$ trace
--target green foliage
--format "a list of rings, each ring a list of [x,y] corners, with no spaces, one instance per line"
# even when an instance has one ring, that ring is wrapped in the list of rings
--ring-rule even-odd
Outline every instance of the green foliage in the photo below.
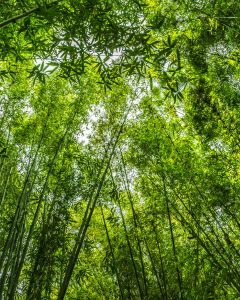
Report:
[[[0,192],[0,299],[146,299],[200,299],[240,299],[239,197],[240,187],[239,164],[239,83],[240,67],[239,31],[240,5],[235,1],[212,1],[104,0],[18,1],[8,0],[0,4]]]

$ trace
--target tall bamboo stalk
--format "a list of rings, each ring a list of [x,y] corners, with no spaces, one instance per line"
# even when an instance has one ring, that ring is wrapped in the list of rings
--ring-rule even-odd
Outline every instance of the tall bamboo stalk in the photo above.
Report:
[[[91,193],[83,219],[75,243],[75,245],[69,259],[62,285],[61,285],[57,300],[63,300],[67,290],[73,271],[75,265],[80,252],[82,248],[83,242],[88,228],[90,224],[91,218],[93,213],[103,186],[107,173],[109,169],[112,158],[114,156],[116,148],[118,142],[129,111],[129,109],[123,119],[123,121],[117,133],[110,152],[105,166],[96,190],[95,196]],[[102,161],[105,162],[105,156]]]
[[[114,266],[114,270],[116,273],[117,280],[119,288],[120,294],[120,299],[124,300],[124,294],[120,278],[119,273],[117,267],[114,251],[111,240],[109,234],[107,225],[103,209],[101,204],[100,209],[101,207],[101,213],[103,221],[106,234],[108,243],[110,250],[113,261]]]
[[[48,182],[54,166],[59,153],[71,127],[71,125],[77,113],[76,109],[71,115],[65,131],[63,136],[59,141],[57,148],[50,164],[50,166],[44,183],[41,192],[39,196],[37,207],[32,221],[30,227],[23,250],[21,257],[14,279],[14,283],[11,289],[10,290],[10,297],[14,297],[18,282],[25,259],[29,246],[35,227],[37,223],[38,218],[46,190],[48,186]]]

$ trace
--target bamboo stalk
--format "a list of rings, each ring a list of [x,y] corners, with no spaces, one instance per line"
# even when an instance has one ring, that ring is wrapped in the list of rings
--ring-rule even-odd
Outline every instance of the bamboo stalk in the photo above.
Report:
[[[59,141],[58,146],[55,153],[50,165],[42,190],[39,197],[37,207],[33,218],[25,244],[23,248],[22,256],[21,257],[20,262],[15,275],[14,285],[11,290],[10,295],[12,297],[14,297],[15,291],[16,290],[18,281],[25,259],[28,249],[34,230],[35,226],[37,222],[41,207],[44,198],[45,190],[47,189],[49,178],[51,174],[56,161],[58,155],[63,144],[70,129],[70,125],[71,125],[76,115],[76,111],[75,110],[73,114],[71,117],[64,134],[62,138]]]
[[[74,248],[71,255],[66,269],[64,278],[58,296],[57,300],[63,300],[67,290],[73,271],[76,262],[83,244],[84,239],[94,211],[97,201],[102,189],[107,173],[109,169],[112,158],[115,152],[116,147],[124,125],[128,113],[127,113],[120,127],[115,140],[104,170],[99,182],[95,196],[90,198],[88,202],[87,208],[85,211],[84,217],[78,233]],[[105,162],[105,157],[104,160]]]
[[[137,230],[139,226],[138,225],[138,219],[135,211],[133,202],[132,197],[129,186],[129,182],[126,170],[125,163],[121,149],[120,150],[120,155],[123,168],[123,174],[126,180],[127,181],[124,181],[125,188],[127,192],[132,212],[134,224],[134,226],[136,230],[136,236],[139,252],[140,259],[143,276],[145,290],[146,298],[147,296],[147,281],[145,269],[143,259],[142,248],[141,243]],[[140,228],[141,230],[141,227]]]
[[[101,212],[103,221],[106,234],[108,243],[110,250],[113,261],[114,267],[114,271],[115,269],[118,284],[120,292],[120,299],[124,300],[124,295],[120,278],[116,263],[116,261],[113,248],[112,245],[109,234],[106,221],[103,209],[101,204],[100,209],[101,207]]]
[[[141,299],[144,299],[144,297],[140,283],[138,274],[136,266],[134,259],[134,257],[132,247],[130,242],[129,235],[128,236],[126,225],[123,213],[122,208],[118,195],[117,194],[118,207],[119,205],[121,217],[125,234],[130,255],[134,270],[134,272],[136,279],[139,292],[139,295]]]
[[[178,281],[180,295],[180,299],[183,300],[184,298],[183,299],[182,283],[180,271],[178,264],[178,259],[176,250],[175,241],[173,230],[173,226],[171,216],[169,204],[169,202],[166,189],[165,183],[165,179],[166,178],[162,177],[163,185],[163,189],[165,197],[166,206],[167,210],[167,214],[170,228],[171,239],[173,252],[175,259],[176,269]]]

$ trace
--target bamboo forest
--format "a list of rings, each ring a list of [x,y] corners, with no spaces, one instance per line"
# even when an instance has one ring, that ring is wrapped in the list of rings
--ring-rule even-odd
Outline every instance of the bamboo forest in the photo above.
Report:
[[[2,0],[0,4],[0,300],[118,300],[229,300],[240,300],[240,0]]]

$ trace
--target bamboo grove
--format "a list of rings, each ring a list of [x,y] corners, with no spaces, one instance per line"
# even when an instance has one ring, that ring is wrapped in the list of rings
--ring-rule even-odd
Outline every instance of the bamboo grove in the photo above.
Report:
[[[140,0],[38,0],[7,0],[0,3],[0,238],[0,299],[57,299],[95,300],[108,299],[190,300],[195,299],[240,299],[240,153],[240,100],[240,30],[240,1]]]

